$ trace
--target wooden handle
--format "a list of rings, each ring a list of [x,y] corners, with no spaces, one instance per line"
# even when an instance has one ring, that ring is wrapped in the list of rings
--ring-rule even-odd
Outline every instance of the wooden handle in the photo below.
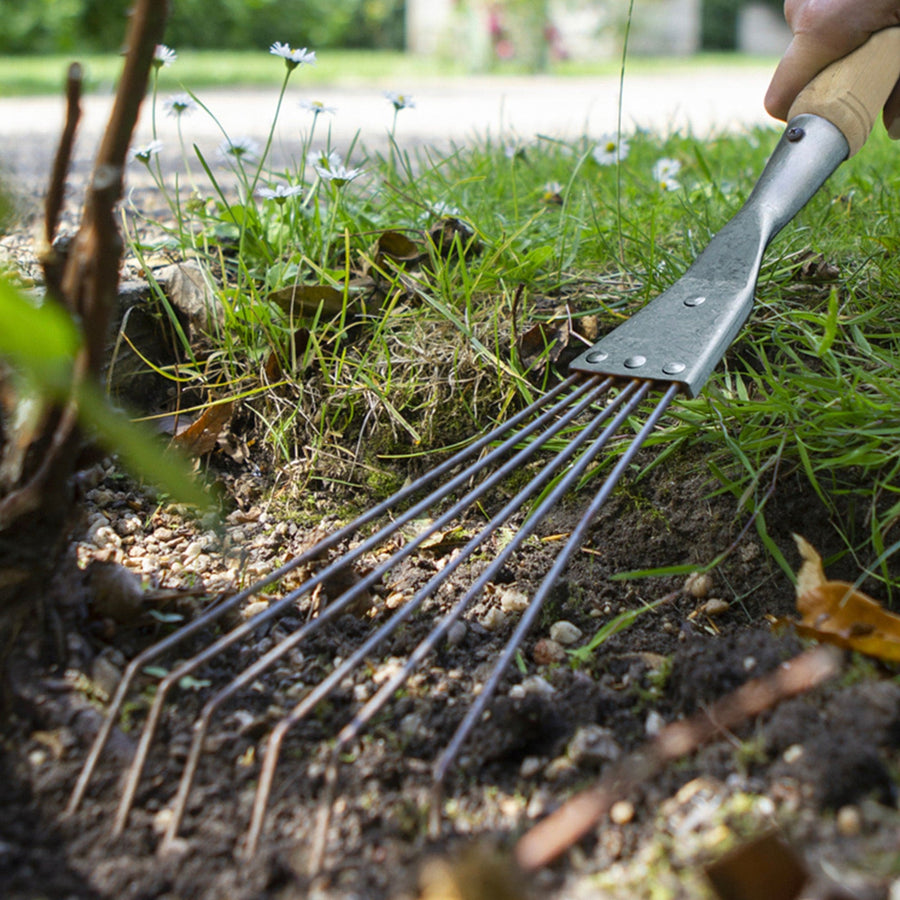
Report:
[[[866,43],[848,55],[832,64],[816,76],[796,98],[788,114],[788,122],[795,116],[806,113],[816,115],[828,120],[840,130],[849,143],[851,157],[863,146],[871,131],[878,116],[900,75],[900,27],[894,27],[874,33]]]

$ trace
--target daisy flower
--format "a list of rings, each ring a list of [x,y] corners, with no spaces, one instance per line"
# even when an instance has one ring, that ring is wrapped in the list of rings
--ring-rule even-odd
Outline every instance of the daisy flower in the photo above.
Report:
[[[557,181],[552,181],[545,184],[542,196],[542,201],[548,204],[560,205],[564,202],[562,197],[563,187],[561,183]]]
[[[672,191],[676,190],[680,187],[680,183],[675,177],[679,172],[681,168],[681,163],[677,160],[669,158],[661,158],[654,165],[652,171],[652,178],[659,188],[666,191]]]
[[[337,108],[332,106],[325,105],[322,101],[315,100],[313,101],[300,101],[299,104],[300,107],[311,112],[316,116],[323,114],[333,114],[337,112]]]
[[[169,117],[179,118],[184,114],[189,114],[193,112],[197,109],[197,104],[187,93],[181,93],[170,97],[163,101],[163,107]]]
[[[461,210],[456,206],[442,200],[430,205],[427,215],[429,215],[440,218],[455,218],[462,215]]]
[[[303,185],[291,185],[280,183],[272,187],[258,187],[257,194],[264,199],[276,201],[279,205],[283,205],[288,198],[302,193],[303,189]]]
[[[331,169],[341,164],[343,160],[333,151],[328,151],[324,150],[312,150],[307,155],[307,166],[317,169],[320,168]]]
[[[163,147],[163,143],[158,140],[154,140],[142,147],[133,148],[130,152],[131,159],[141,162],[148,166],[152,157],[159,155]]]
[[[322,180],[333,184],[338,188],[342,187],[362,174],[363,170],[360,168],[349,168],[339,161],[337,164],[327,168],[323,166],[316,166],[315,171]]]
[[[392,91],[385,91],[384,96],[393,106],[396,112],[406,108],[415,108],[415,103],[411,95]]]
[[[221,158],[226,160],[233,159],[239,162],[252,162],[258,159],[261,151],[260,144],[254,139],[247,137],[233,139],[227,138],[219,145],[218,153]]]
[[[601,136],[592,152],[593,159],[601,166],[614,165],[627,157],[629,150],[628,139],[612,134]]]
[[[175,62],[177,58],[176,52],[171,48],[161,43],[155,47],[152,65],[157,69],[168,66]]]
[[[288,69],[290,71],[301,65],[313,65],[316,61],[316,55],[314,51],[310,51],[305,48],[294,49],[287,44],[279,42],[275,42],[270,46],[269,51],[272,54],[283,58]]]
[[[527,155],[525,146],[518,142],[511,142],[504,145],[504,154],[507,159],[514,160],[519,159],[523,160],[527,159]]]

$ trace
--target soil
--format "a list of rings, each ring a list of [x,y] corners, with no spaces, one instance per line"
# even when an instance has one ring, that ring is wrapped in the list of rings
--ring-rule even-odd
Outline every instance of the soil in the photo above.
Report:
[[[192,673],[167,698],[124,833],[112,835],[124,774],[134,756],[161,672],[142,664],[80,808],[67,816],[65,807],[127,660],[307,549],[354,510],[376,501],[370,484],[313,478],[293,494],[264,459],[241,459],[217,450],[206,463],[225,491],[221,521],[196,520],[131,482],[107,460],[82,476],[84,518],[73,529],[70,556],[50,590],[61,612],[56,647],[23,636],[11,670],[14,708],[4,725],[0,771],[5,787],[0,816],[0,896],[12,899],[292,900],[303,897],[393,899],[414,896],[423,860],[479,838],[503,848],[578,790],[595,783],[610,763],[643,745],[662,724],[693,713],[800,652],[803,643],[789,630],[773,630],[770,619],[794,616],[794,589],[731,496],[717,492],[702,454],[673,456],[638,480],[626,475],[558,582],[445,783],[438,836],[429,835],[432,766],[486,681],[504,644],[584,508],[591,488],[569,496],[508,561],[457,627],[357,738],[340,747],[331,806],[327,800],[336,736],[522,524],[521,511],[452,576],[450,583],[336,686],[336,692],[285,738],[257,854],[242,853],[267,740],[275,724],[456,554],[462,542],[509,498],[498,492],[367,591],[362,602],[328,622],[227,701],[212,719],[179,835],[164,851],[160,845],[203,702],[236,675],[325,609],[339,592],[381,562],[376,553],[331,578],[312,597],[289,600],[283,613]],[[530,881],[529,893],[559,900],[592,897],[710,897],[703,867],[746,840],[776,830],[827,888],[813,895],[896,899],[900,888],[900,680],[895,667],[848,654],[840,677],[716,740],[650,780],[562,860]],[[794,563],[793,532],[800,532],[827,558],[842,550],[834,528],[800,474],[783,474],[766,507],[768,537]],[[287,595],[301,580],[292,573],[247,597],[240,607],[151,663],[166,671]],[[575,649],[622,613],[665,598],[576,664],[552,637],[562,633]],[[677,566],[705,567],[727,550],[706,586],[677,575],[617,581],[622,572]],[[308,873],[319,816],[332,811],[321,872]],[[845,554],[828,575],[853,581],[858,574]],[[849,497],[846,517],[866,524]],[[652,451],[641,451],[634,472],[653,459]]]
[[[183,827],[174,847],[160,857],[157,848],[203,698],[301,624],[308,610],[302,605],[197,673],[196,686],[172,692],[124,835],[110,836],[123,772],[132,756],[156,678],[142,674],[81,808],[68,818],[62,813],[103,713],[101,677],[174,627],[148,614],[97,616],[90,579],[58,585],[85,638],[70,641],[64,667],[44,666],[35,647],[19,657],[13,676],[19,704],[4,733],[2,771],[7,793],[0,816],[0,889],[7,898],[192,898],[397,897],[413,895],[420,862],[466,838],[491,836],[506,845],[576,790],[595,781],[609,762],[641,745],[657,725],[691,713],[799,652],[801,642],[789,632],[775,634],[765,618],[792,615],[792,585],[744,525],[729,497],[712,497],[702,458],[675,461],[619,488],[591,530],[584,550],[556,585],[518,660],[503,677],[488,718],[475,730],[446,786],[441,837],[429,839],[426,825],[432,764],[484,680],[520,613],[489,616],[508,596],[531,596],[584,505],[584,496],[573,496],[505,568],[493,591],[468,613],[464,636],[440,645],[401,693],[342,754],[323,874],[310,878],[306,872],[334,736],[363,701],[432,626],[448,595],[412,618],[380,654],[375,652],[309,720],[290,732],[283,748],[259,852],[249,861],[240,855],[266,735],[287,709],[387,616],[390,599],[409,594],[447,560],[459,544],[439,542],[372,590],[370,608],[339,617],[233,699],[213,720]],[[741,840],[776,827],[815,870],[820,863],[850,897],[885,897],[898,876],[897,786],[900,767],[900,684],[893,669],[849,656],[841,679],[781,706],[674,766],[632,796],[625,821],[605,823],[532,886],[539,896],[710,896],[701,867]],[[242,566],[257,572],[272,569],[308,542],[312,524],[299,524],[290,503],[258,513],[267,496],[264,479],[221,473],[234,492],[219,549],[209,548],[203,574],[160,566],[156,590],[170,589],[168,611],[193,616],[202,602],[185,589],[204,590],[243,550]],[[89,518],[101,512],[120,541],[103,544],[101,528],[72,546],[74,557],[142,561],[138,548],[162,531],[195,545],[204,525],[163,507],[107,466],[95,469],[85,500]],[[604,643],[585,665],[538,661],[555,622],[570,621],[588,638],[617,614],[673,592],[673,598]],[[835,540],[799,479],[784,479],[766,512],[772,538],[791,559],[790,533],[799,529],[827,554]],[[736,540],[731,553],[713,573],[709,596],[695,597],[678,577],[613,581],[616,572],[678,564],[706,564]],[[702,613],[712,595],[730,603],[714,619]],[[332,492],[314,498],[321,510],[337,506]],[[222,632],[212,628],[192,642],[199,649]],[[469,580],[461,569],[448,596]]]

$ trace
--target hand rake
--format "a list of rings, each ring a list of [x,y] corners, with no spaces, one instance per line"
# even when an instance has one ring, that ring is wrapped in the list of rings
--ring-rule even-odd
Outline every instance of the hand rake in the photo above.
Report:
[[[441,788],[468,735],[483,715],[503,675],[574,553],[582,546],[590,524],[678,392],[696,396],[751,312],[759,269],[767,245],[815,193],[841,162],[861,147],[900,70],[900,29],[889,29],[816,78],[793,105],[786,130],[745,205],[718,234],[679,281],[573,362],[571,375],[526,409],[258,582],[211,609],[139,655],[128,666],[74,788],[67,811],[78,809],[137,675],[152,662],[209,633],[210,627],[296,570],[312,572],[301,585],[178,664],[159,683],[124,783],[113,828],[117,835],[125,828],[167,698],[182,679],[208,665],[229,648],[244,646],[268,624],[303,609],[312,610],[313,593],[343,579],[360,564],[370,565],[350,586],[272,646],[223,687],[212,690],[194,724],[191,743],[161,845],[169,848],[180,832],[214,717],[226,701],[250,687],[260,676],[344,612],[395,569],[495,488],[535,459],[554,438],[564,446],[406,602],[394,611],[274,726],[265,744],[248,831],[239,852],[253,854],[259,845],[282,745],[289,731],[311,715],[405,623],[529,501],[534,511],[408,656],[355,711],[333,742],[311,857],[313,869],[322,863],[341,755],[442,640],[559,500],[577,485],[625,421],[633,417],[652,392],[661,392],[644,422],[592,498],[518,622],[483,687],[433,766],[433,826],[440,809]],[[427,528],[411,537],[402,537],[403,527],[433,515]],[[329,562],[322,562],[335,547],[351,547]]]

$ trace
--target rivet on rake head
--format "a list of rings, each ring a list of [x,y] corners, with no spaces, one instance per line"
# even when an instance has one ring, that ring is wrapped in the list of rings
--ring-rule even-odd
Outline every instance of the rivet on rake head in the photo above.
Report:
[[[671,375],[676,375],[682,373],[686,368],[685,364],[677,362],[670,362],[663,366],[662,371],[664,374]]]
[[[586,362],[590,364],[596,364],[605,361],[608,357],[608,353],[601,350],[590,351],[585,358]]]
[[[697,297],[693,297],[685,300],[683,305],[690,307],[696,307],[702,305],[706,300],[706,296],[699,296]]]
[[[792,126],[787,130],[786,135],[788,141],[793,142],[799,142],[805,135],[805,131],[802,127],[796,126]]]
[[[646,357],[639,355],[635,355],[625,359],[623,364],[627,368],[638,368],[642,366],[647,362]]]

